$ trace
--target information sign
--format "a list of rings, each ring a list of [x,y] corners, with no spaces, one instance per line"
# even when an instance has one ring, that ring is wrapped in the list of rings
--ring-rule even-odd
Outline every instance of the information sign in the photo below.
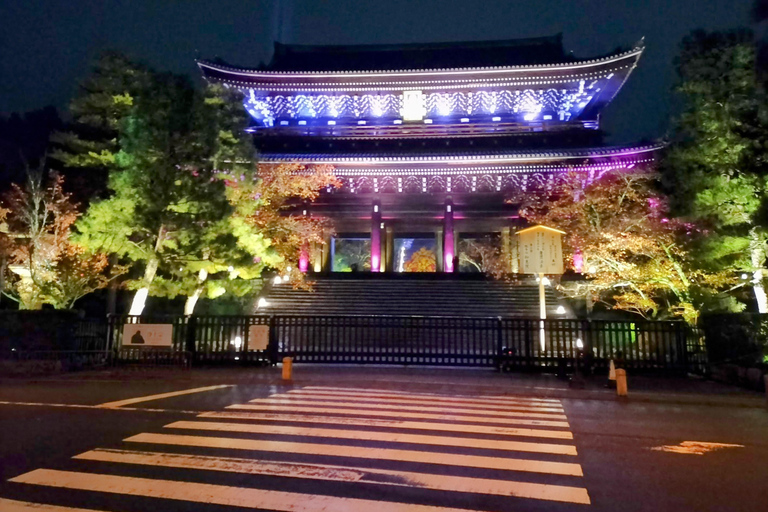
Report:
[[[134,347],[150,346],[154,347],[159,346],[164,346],[168,347],[172,346],[173,338],[173,324],[125,324],[123,330],[122,345]]]

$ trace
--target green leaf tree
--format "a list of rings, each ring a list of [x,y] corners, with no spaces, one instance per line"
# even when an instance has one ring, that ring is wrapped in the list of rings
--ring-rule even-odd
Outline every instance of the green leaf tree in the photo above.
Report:
[[[745,30],[724,32],[695,31],[683,40],[677,66],[679,81],[676,89],[684,104],[684,110],[675,125],[669,150],[662,166],[666,186],[670,193],[674,213],[695,222],[708,231],[696,248],[697,263],[701,268],[751,273],[758,311],[768,314],[768,299],[764,286],[767,235],[765,211],[768,194],[767,168],[768,156],[768,97],[756,74],[756,46],[752,33]]]
[[[120,91],[122,71],[119,66],[108,68],[119,76],[113,80],[100,76],[99,83],[106,83],[115,108],[96,109],[113,133],[102,129],[101,135],[113,139],[90,141],[106,149],[100,154],[87,145],[68,145],[76,150],[61,157],[74,165],[94,164],[94,155],[108,155],[99,160],[109,172],[109,197],[91,203],[87,214],[77,225],[80,243],[115,255],[134,266],[135,273],[126,285],[136,291],[129,314],[141,315],[147,296],[186,296],[185,314],[192,314],[200,297],[214,298],[226,292],[241,296],[254,288],[265,266],[279,268],[293,246],[293,259],[310,237],[296,226],[306,227],[308,223],[284,212],[286,200],[310,200],[329,179],[317,179],[318,174],[258,172],[240,91],[213,84],[196,91],[184,77],[162,74],[127,63],[136,73],[140,87]],[[100,91],[97,98],[83,103],[103,105],[109,102]],[[254,222],[255,216],[271,222]]]

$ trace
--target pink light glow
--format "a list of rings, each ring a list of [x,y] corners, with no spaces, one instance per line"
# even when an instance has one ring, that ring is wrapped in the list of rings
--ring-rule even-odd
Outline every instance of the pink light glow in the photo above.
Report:
[[[577,273],[582,273],[583,269],[583,256],[580,250],[576,250],[573,255],[573,264],[574,268]]]
[[[306,255],[302,255],[299,260],[299,269],[302,273],[306,273],[308,270],[308,263],[309,265],[308,259]]]
[[[454,255],[452,250],[448,251],[447,249],[445,252],[445,271],[449,273],[450,273],[454,272],[453,261]]]
[[[445,207],[444,216],[444,229],[443,266],[444,272],[449,273],[454,272],[454,210],[452,203],[447,202]]]
[[[309,258],[307,248],[303,247],[300,253],[298,266],[300,271],[303,273],[307,273],[309,266]]]
[[[381,221],[382,215],[380,206],[377,202],[372,205],[371,220],[371,272],[379,272],[381,269]]]

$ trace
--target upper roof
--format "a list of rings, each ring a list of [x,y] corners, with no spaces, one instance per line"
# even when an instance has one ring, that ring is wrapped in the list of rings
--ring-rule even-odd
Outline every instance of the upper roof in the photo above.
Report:
[[[233,66],[220,59],[196,61],[206,79],[242,86],[252,83],[267,83],[272,79],[288,78],[295,79],[300,77],[312,81],[316,77],[328,80],[337,77],[364,79],[392,75],[418,77],[453,71],[461,72],[496,71],[532,72],[538,75],[564,71],[585,70],[618,63],[628,59],[635,62],[644,49],[643,39],[631,47],[619,48],[610,53],[589,58],[577,58],[563,49],[561,34],[538,38],[485,41],[388,45],[327,46],[274,44],[273,58],[269,65],[252,68]]]
[[[476,42],[354,46],[303,46],[275,44],[275,56],[269,66],[254,69],[233,67],[221,62],[197,61],[206,80],[243,90],[246,109],[254,120],[253,131],[272,136],[349,138],[474,137],[478,135],[564,129],[598,129],[600,111],[613,99],[626,81],[644,50],[642,41],[632,47],[590,59],[578,59],[563,50],[562,35],[539,38]]]
[[[564,53],[561,34],[551,36],[534,38],[493,41],[400,44],[392,45],[362,45],[346,46],[324,45],[287,45],[275,42],[272,62],[263,70],[272,71],[308,71],[387,70],[411,70],[481,67],[544,65],[576,61],[573,55]]]

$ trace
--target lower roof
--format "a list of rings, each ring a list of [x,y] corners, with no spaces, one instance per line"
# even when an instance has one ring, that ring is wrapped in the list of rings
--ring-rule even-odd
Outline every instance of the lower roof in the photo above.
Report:
[[[423,152],[410,151],[406,153],[393,151],[340,152],[336,151],[308,153],[294,152],[264,152],[259,155],[260,162],[275,163],[326,164],[345,167],[356,166],[394,166],[407,165],[412,166],[442,164],[463,165],[484,164],[527,164],[554,163],[559,162],[564,164],[590,161],[599,162],[612,159],[635,160],[645,160],[653,157],[664,145],[658,144],[633,146],[613,146],[609,147],[520,150],[514,150],[506,148],[490,149],[486,148],[475,150],[468,149],[441,151],[430,150]]]

